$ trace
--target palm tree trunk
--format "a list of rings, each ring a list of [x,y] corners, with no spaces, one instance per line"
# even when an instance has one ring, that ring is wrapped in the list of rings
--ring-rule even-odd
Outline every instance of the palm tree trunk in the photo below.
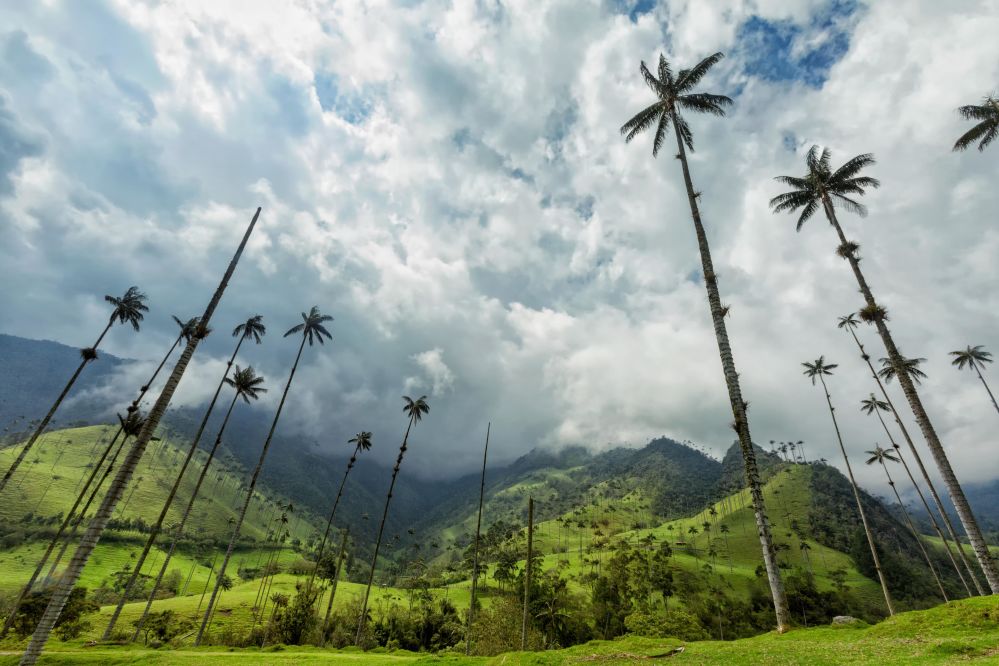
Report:
[[[349,462],[344,475],[339,486],[337,494],[330,513],[327,525],[316,556],[316,564],[309,578],[306,590],[311,590],[314,583],[317,570],[325,549],[335,516],[348,476],[355,462],[360,450],[360,444],[358,444]]]
[[[471,637],[476,596],[479,565],[479,545],[484,496],[485,477],[491,422],[487,424],[487,431],[483,459],[483,463],[480,484],[480,493],[477,522],[473,553],[473,566],[471,586],[470,604],[468,616],[468,626],[466,634],[466,643],[465,654],[470,655]]]
[[[186,470],[196,451],[205,428],[216,403],[234,360],[244,339],[243,335],[240,335],[236,347],[227,365],[226,370],[216,389],[196,434],[189,448],[172,486],[166,498],[156,521],[152,527],[143,549],[134,566],[132,572],[101,639],[103,642],[108,639],[133,588],[146,559],[154,545],[174,499],[183,480]],[[229,409],[231,414],[232,404]]]
[[[330,593],[323,623],[322,630],[320,647],[325,646],[326,639],[325,638],[331,614],[333,604],[337,588],[337,584],[340,577],[342,563],[345,555],[347,542],[349,534],[349,528],[344,530],[341,543],[334,570]]]
[[[0,493],[2,491],[48,425],[57,410],[72,388],[84,368],[92,359],[84,357],[56,400],[22,449],[0,481]],[[96,350],[113,324],[113,317],[106,326],[91,349]]]
[[[525,565],[525,583],[523,607],[520,650],[524,652],[527,648],[527,635],[531,579],[532,575],[533,542],[534,520],[534,506],[533,497],[529,497],[528,510],[527,541],[527,554]]]
[[[999,574],[975,517],[953,470],[946,453],[924,408],[911,378],[906,371],[902,357],[897,348],[883,317],[874,315],[874,322],[885,346],[888,356],[911,409],[940,472],[951,499],[993,594],[999,594]],[[847,252],[846,255],[868,307],[875,310],[878,306],[860,268],[859,260],[854,252]],[[842,247],[847,246],[848,242],[840,226],[829,198],[825,196],[823,202],[827,217],[836,230]]]
[[[830,396],[824,378],[819,375],[834,427],[853,491],[865,533],[871,552],[875,568],[882,588],[889,614],[893,616],[895,612],[894,607],[881,566],[874,539],[868,524],[857,485],[847,455],[838,426]]]
[[[997,403],[996,399],[983,376],[980,369],[976,363],[972,360],[972,364],[975,368],[977,374],[982,383],[986,390],[997,412],[999,412],[999,403]]]
[[[847,327],[871,373],[874,380],[888,405],[899,428],[915,460],[948,532],[953,540],[964,565],[979,594],[985,594],[982,589],[941,500],[906,427],[886,390],[865,349],[852,327]],[[926,510],[932,525],[941,539],[954,566],[956,572],[970,597],[972,593],[966,580],[956,562],[949,542],[942,532],[921,490],[915,480],[907,463],[901,454],[901,450],[882,419],[881,421],[884,428]]]
[[[238,392],[233,398],[227,411],[214,443],[203,466],[188,503],[175,531],[163,563],[160,568],[144,609],[136,625],[136,629],[132,637],[132,642],[136,641],[147,617],[158,590],[167,571],[168,566],[180,539],[187,521],[198,497],[201,486],[205,478],[219,446],[224,432],[235,405],[239,396]]]
[[[146,448],[170,402],[203,335],[207,334],[207,328],[253,230],[260,212],[258,207],[223,277],[199,322],[198,334],[192,335],[159,396],[150,411],[140,431],[79,545],[65,573],[57,584],[47,607],[20,662],[21,666],[33,666],[37,661],[69,597],[100,538],[115,507],[144,453]]]
[[[214,567],[216,560],[217,562],[218,553],[216,552],[210,565],[208,575],[206,579],[206,583],[201,596],[199,600],[199,604],[196,610],[197,613],[200,609],[204,601],[204,598],[206,594],[211,581],[211,577],[215,571]]]
[[[767,517],[756,458],[752,442],[746,410],[747,404],[743,399],[731,347],[728,338],[716,275],[714,271],[708,240],[702,224],[682,139],[677,128],[676,117],[672,117],[683,175],[700,254],[702,268],[714,330],[739,440],[747,480],[750,486],[753,508],[765,566],[775,609],[778,634],[790,630],[790,613],[787,599],[774,551],[773,542]]]
[[[410,417],[397,460],[395,464],[378,532],[374,554],[367,584],[364,596],[355,639],[355,644],[360,644],[366,620],[366,615],[370,592],[376,567],[384,530],[396,480],[407,447],[408,439],[415,417],[415,413]]]
[[[945,602],[950,601],[930,557],[918,533],[913,524],[887,467],[883,459],[881,459],[880,463],[885,472],[889,483],[895,495],[901,509],[907,525],[913,537],[916,541],[929,568]]]
[[[208,623],[210,614],[212,610],[223,580],[249,506],[253,498],[257,482],[265,460],[285,402],[305,345],[306,338],[303,334],[301,343],[268,434],[263,446],[256,466],[252,475],[248,491],[217,576],[216,584],[211,596],[194,644],[199,646]]]

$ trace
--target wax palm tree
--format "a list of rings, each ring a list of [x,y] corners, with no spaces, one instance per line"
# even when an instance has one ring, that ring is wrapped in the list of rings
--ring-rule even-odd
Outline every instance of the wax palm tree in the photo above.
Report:
[[[966,149],[977,141],[979,142],[978,150],[983,151],[999,134],[999,99],[993,94],[984,98],[980,105],[966,105],[958,108],[958,112],[965,120],[980,121],[959,138],[953,147],[953,151],[961,151]]]
[[[237,344],[200,424],[195,436],[188,448],[184,459],[174,479],[174,483],[164,502],[156,521],[151,527],[149,535],[143,549],[138,558],[103,635],[102,639],[107,640],[111,634],[127,599],[131,596],[132,590],[138,579],[142,567],[153,547],[178,491],[188,467],[197,449],[208,421],[213,411],[219,395],[224,384],[234,385],[228,378],[229,371],[244,340],[252,338],[258,343],[266,331],[260,315],[256,315],[236,327],[232,335],[238,338]],[[198,319],[193,319],[185,324],[174,317],[187,339],[196,333]],[[255,378],[252,368],[248,368],[250,374]],[[263,378],[257,378],[258,384],[263,382]],[[134,635],[136,640],[140,631],[136,631]],[[247,399],[245,392],[242,398]],[[150,598],[154,598],[155,591]],[[207,330],[202,333],[207,335]]]
[[[910,358],[902,357],[901,362],[901,366],[904,372],[915,385],[921,384],[921,380],[928,376],[918,367],[927,360],[924,358]],[[890,383],[897,375],[896,368],[888,358],[879,358],[882,367],[878,372],[879,377],[883,379],[886,383]]]
[[[340,483],[329,517],[328,522],[316,555],[316,567],[314,567],[309,579],[307,589],[311,589],[315,578],[319,563],[324,554],[326,546],[340,500],[348,477],[353,467],[356,463],[358,454],[363,451],[369,451],[372,445],[372,433],[367,431],[361,431],[347,442],[354,445],[354,451],[350,458],[345,472]]]
[[[748,403],[744,401],[725,322],[728,309],[722,305],[707,236],[702,223],[697,200],[699,195],[694,189],[686,154],[687,147],[693,152],[693,137],[691,129],[681,112],[704,113],[724,117],[726,107],[733,103],[727,96],[693,91],[695,87],[714,65],[724,57],[716,52],[689,69],[684,69],[675,74],[666,58],[661,54],[656,77],[642,61],[640,70],[644,80],[656,97],[656,101],[638,113],[620,128],[627,143],[655,125],[652,153],[657,156],[665,141],[667,131],[672,127],[677,146],[677,157],[680,162],[699,250],[703,275],[715,334],[747,478],[750,484],[759,537],[775,609],[779,633],[790,629],[790,616],[786,595],[776,562],[747,415]]]
[[[408,447],[408,437],[414,424],[421,421],[423,415],[429,413],[429,406],[424,395],[415,400],[407,396],[403,396],[404,403],[403,412],[408,416],[408,423],[393,470],[390,484],[377,537],[368,580],[363,599],[358,625],[355,643],[360,644],[367,616],[367,606],[385,526],[396,480],[406,451]]]
[[[218,578],[222,579],[225,573],[247,512],[255,491],[257,482],[266,457],[306,343],[311,347],[317,340],[321,345],[325,343],[325,339],[333,339],[324,324],[334,319],[330,316],[322,314],[317,306],[313,306],[309,313],[302,313],[303,322],[285,332],[284,337],[301,333],[301,342],[283,392],[268,434],[264,442],[255,468],[252,474],[247,493],[219,571]],[[195,645],[200,645],[216,598],[220,589],[218,581],[210,599],[195,641]]]
[[[117,322],[130,324],[137,333],[140,329],[140,324],[148,308],[145,304],[146,296],[134,286],[128,289],[122,297],[105,296],[105,301],[114,306],[109,319],[93,346],[82,349],[80,363],[47,413],[38,424],[32,434],[6,472],[0,482],[1,493],[11,478],[35,444],[72,388],[87,364],[97,359],[97,350],[108,331]]]
[[[166,572],[188,519],[199,495],[200,489],[222,440],[225,430],[237,401],[241,399],[246,404],[251,404],[268,391],[263,386],[264,379],[256,374],[252,366],[241,368],[237,363],[231,379],[227,376],[223,376],[223,383],[234,389],[234,395],[226,412],[214,442],[204,463],[187,505],[180,520],[175,526],[171,543],[153,585],[142,614],[135,624],[136,628],[131,641],[137,640]],[[122,600],[127,597],[123,593]]]
[[[908,527],[912,536],[915,540],[929,568],[945,602],[949,601],[948,596],[938,575],[935,567],[926,549],[918,532],[914,526],[887,467],[887,462],[900,463],[900,458],[876,444],[875,449],[865,452],[870,456],[866,462],[867,466],[876,463],[881,465],[886,475],[889,484],[899,504]]]
[[[485,478],[491,422],[488,422],[483,457],[483,463],[480,481],[480,493],[476,529],[473,547],[473,562],[470,601],[466,634],[466,655],[470,655],[471,637],[473,624],[479,569],[479,551],[482,513],[483,511]],[[561,529],[558,536],[561,543]]]
[[[117,503],[145,452],[146,448],[170,402],[202,337],[200,332],[206,330],[241,257],[262,210],[258,207],[199,322],[199,334],[194,336],[187,344],[144,423],[143,427],[124,459],[111,485],[74,554],[66,571],[55,587],[51,598],[22,657],[21,666],[30,666],[36,663],[42,651],[106,526]]]
[[[773,198],[770,203],[775,212],[801,210],[797,225],[798,230],[821,207],[839,239],[837,254],[848,261],[865,301],[859,317],[877,328],[899,382],[937,465],[949,494],[993,593],[999,593],[999,574],[980,529],[944,449],[919,397],[915,383],[906,371],[905,361],[898,349],[887,326],[888,317],[887,310],[877,302],[860,268],[859,244],[847,240],[834,210],[838,206],[863,216],[867,209],[852,197],[863,195],[868,188],[879,187],[879,182],[872,177],[859,175],[864,168],[874,164],[874,156],[867,154],[856,156],[834,171],[830,167],[830,152],[813,145],[806,158],[808,173],[803,177],[781,176],[777,180],[795,189]]]
[[[814,386],[817,379],[821,382],[838,441],[843,457],[862,523],[885,599],[889,614],[894,615],[894,607],[881,566],[873,535],[869,527],[859,492],[842,439],[828,389],[824,378],[833,374],[832,370],[839,366],[826,362],[823,355],[811,363],[803,363],[804,373],[811,381]]]
[[[993,361],[991,353],[985,350],[980,344],[973,347],[969,345],[965,350],[950,351],[950,355],[955,357],[951,363],[959,369],[964,369],[966,365],[969,370],[974,370],[985,388],[997,412],[999,412],[999,404],[996,400],[982,373],[986,363],[992,363]]]
[[[855,330],[860,324],[854,313],[839,317],[837,327],[848,332],[855,343],[880,393],[891,412],[897,425],[905,440],[950,537],[954,541],[961,559],[979,594],[984,594],[982,589],[943,503],[915,445],[902,419],[894,405],[881,379]],[[901,453],[901,449],[884,422],[879,409],[874,411],[878,416],[890,440],[927,512],[932,526],[943,543],[956,572],[969,596],[973,595],[960,568],[956,562],[949,542],[938,524],[934,514]]]

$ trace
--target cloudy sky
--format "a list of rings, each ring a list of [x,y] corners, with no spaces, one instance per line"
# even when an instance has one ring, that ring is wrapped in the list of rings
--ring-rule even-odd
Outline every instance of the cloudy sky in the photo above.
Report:
[[[400,395],[427,393],[432,407],[406,465],[422,475],[466,471],[476,464],[487,419],[493,421],[496,458],[508,460],[538,445],[636,446],[661,433],[723,452],[734,436],[678,165],[668,150],[653,160],[649,136],[626,146],[617,130],[651,98],[637,68],[664,51],[680,68],[718,50],[727,56],[702,85],[736,100],[729,118],[691,117],[697,151],[690,159],[714,253],[755,441],[804,439],[808,456],[839,460],[822,394],[802,376],[800,363],[822,354],[841,365],[830,385],[854,461],[884,435],[856,407],[872,387],[850,339],[834,323],[862,303],[829,225],[817,217],[796,235],[792,218],[770,215],[767,200],[780,191],[772,176],[802,172],[804,154],[813,143],[831,146],[836,164],[860,152],[874,152],[883,188],[868,195],[869,218],[844,215],[846,232],[862,244],[868,280],[887,306],[902,353],[928,358],[923,395],[962,480],[996,477],[996,416],[976,378],[951,368],[946,352],[971,343],[999,349],[997,317],[999,150],[955,154],[949,148],[967,126],[954,111],[999,87],[999,1],[854,2],[850,0],[617,0],[70,2],[3,3],[0,16],[0,332],[89,345],[108,315],[102,296],[139,284],[152,307],[140,335],[118,327],[105,344],[117,356],[158,358],[176,331],[169,317],[200,313],[255,206],[263,206],[262,219],[179,397],[187,403],[204,398],[232,345],[228,330],[251,313],[263,313],[271,334],[243,357],[279,388],[296,347],[279,336],[313,304],[335,317],[333,344],[309,350],[282,429],[324,449],[336,448],[360,428],[373,430],[387,460],[403,427]],[[884,355],[872,329],[861,330],[875,356]],[[863,480],[877,490],[875,470],[862,470]]]

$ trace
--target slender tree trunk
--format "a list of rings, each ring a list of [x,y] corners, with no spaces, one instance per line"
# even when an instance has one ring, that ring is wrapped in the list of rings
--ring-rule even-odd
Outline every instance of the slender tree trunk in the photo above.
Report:
[[[983,376],[979,367],[973,360],[972,364],[979,378],[986,390],[996,411],[999,412],[999,404],[997,402],[995,397]]]
[[[917,465],[939,512],[947,530],[956,545],[957,550],[968,573],[979,594],[985,594],[966,555],[952,523],[906,427],[886,390],[865,349],[852,327],[847,327],[860,352],[862,358],[867,365],[874,381],[878,387],[881,394],[887,403]],[[881,421],[884,428],[924,506],[934,528],[941,539],[960,579],[970,597],[972,593],[970,588],[955,560],[950,544],[942,532],[921,490],[915,480],[904,458],[901,454],[901,450],[882,419]]]
[[[57,410],[72,388],[84,368],[92,359],[84,357],[79,365],[45,416],[35,429],[31,436],[0,481],[0,493],[4,489],[11,478],[48,425]],[[111,318],[91,349],[96,350],[113,324],[113,318]]]
[[[915,386],[905,368],[904,361],[895,344],[884,318],[872,312],[875,325],[881,337],[898,380],[940,472],[952,501],[993,594],[999,594],[999,574],[978,524],[942,445],[922,404]],[[854,252],[849,251],[846,255],[868,307],[875,310],[878,306],[860,268],[859,260]],[[829,198],[825,196],[823,202],[827,217],[835,229],[843,247],[847,246],[848,242],[840,226]]]
[[[846,467],[866,536],[871,552],[875,568],[882,588],[889,614],[893,616],[895,612],[893,602],[882,570],[873,535],[869,527],[859,492],[838,426],[830,396],[824,378],[819,375],[841,451]]]
[[[775,556],[772,537],[765,507],[760,478],[750,432],[747,411],[747,404],[743,399],[731,347],[728,338],[716,275],[714,271],[708,240],[702,224],[684,147],[674,116],[673,123],[684,180],[698,244],[710,311],[743,459],[746,477],[750,488],[753,508],[765,566],[775,609],[778,633],[784,633],[791,628],[791,618],[786,595]]]
[[[470,601],[466,639],[465,654],[470,655],[471,637],[473,624],[479,566],[479,546],[484,496],[484,488],[489,439],[491,427],[491,421],[487,426],[487,431],[484,450],[482,470],[480,484],[480,494],[478,510],[477,524],[474,542],[473,557],[473,565]],[[559,533],[559,543],[561,534]]]
[[[889,483],[895,495],[901,509],[907,525],[921,552],[932,574],[944,601],[949,602],[948,596],[939,577],[931,559],[908,513],[887,467],[882,459],[880,463],[885,472]]]
[[[326,636],[330,619],[333,604],[337,588],[337,584],[340,577],[341,568],[346,549],[349,532],[349,527],[343,531],[342,539],[333,574],[330,593],[323,623],[320,647],[324,647],[326,642]]]
[[[241,527],[254,494],[257,482],[265,460],[285,402],[305,345],[306,338],[303,334],[299,349],[284,389],[267,437],[262,448],[260,456],[251,478],[247,494],[231,537],[229,544],[218,573],[215,587],[209,600],[208,605],[194,644],[199,647],[208,623],[209,617],[222,584],[226,570],[240,533]]]
[[[404,455],[407,448],[408,439],[417,411],[410,417],[397,460],[395,464],[377,537],[374,554],[363,601],[355,639],[356,644],[360,644],[366,622],[366,616],[369,597],[381,544],[385,525],[394,488]]]
[[[103,641],[107,641],[134,586],[147,557],[154,545],[174,499],[183,480],[186,471],[196,451],[203,433],[235,358],[244,339],[241,334],[232,356],[229,361],[224,374],[217,387],[212,399],[195,436],[178,471],[173,484],[165,500],[155,523],[151,526],[150,533],[137,560],[127,583],[102,637]],[[235,396],[232,403],[235,404]]]
[[[534,517],[534,506],[533,497],[529,497],[528,510],[527,541],[527,557],[525,565],[525,582],[520,650],[524,652],[527,648],[527,640],[529,608],[532,571],[533,545]]]
[[[215,562],[217,561],[218,553],[216,552],[214,556],[210,566],[208,575],[206,579],[206,583],[201,596],[199,600],[199,604],[196,612],[199,612],[202,605],[209,586],[211,582],[211,577],[215,570],[214,569]]]
[[[199,495],[200,489],[220,444],[231,414],[239,396],[238,392],[233,398],[227,411],[211,450],[203,466],[188,503],[175,530],[164,560],[153,585],[142,614],[136,624],[136,628],[131,640],[136,641],[150,611],[157,592],[167,571],[168,566],[183,532],[184,528]]]
[[[210,321],[257,221],[260,211],[258,207],[232,260],[199,322],[198,334],[192,335],[164,387],[149,413],[136,440],[127,455],[68,566],[67,570],[55,587],[50,601],[21,660],[21,666],[30,666],[36,663],[69,597],[100,538],[114,509],[145,451],[147,445],[167,408],[202,337],[207,332]]]
[[[360,443],[355,448],[355,450],[349,461],[344,475],[339,486],[337,494],[331,510],[326,528],[317,552],[316,560],[316,564],[309,578],[307,589],[311,590],[313,585],[319,564],[324,552],[337,510],[339,502],[342,496],[348,476],[355,463],[360,450]]]

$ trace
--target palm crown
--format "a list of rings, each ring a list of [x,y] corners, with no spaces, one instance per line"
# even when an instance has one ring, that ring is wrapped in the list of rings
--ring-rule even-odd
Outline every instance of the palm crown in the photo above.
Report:
[[[887,461],[892,462],[899,462],[899,458],[893,453],[878,446],[876,446],[874,450],[869,450],[865,452],[871,456],[865,463],[869,465],[877,462],[883,464]]]
[[[872,393],[869,398],[861,401],[861,410],[869,415],[878,410],[883,411],[888,411],[890,408],[889,404],[885,401],[880,400]]]
[[[858,327],[860,322],[855,318],[855,313],[851,313],[844,316],[839,316],[838,321],[837,328],[844,329],[852,329]]]
[[[950,351],[950,355],[955,357],[952,361],[952,365],[956,366],[960,369],[964,369],[966,365],[972,370],[984,368],[984,364],[993,362],[991,353],[987,351],[981,345],[969,346],[964,350]]]
[[[143,312],[149,311],[144,302],[147,297],[135,286],[131,286],[121,298],[105,294],[105,301],[113,305],[114,309],[110,318],[111,322],[118,321],[123,324],[130,323],[135,331],[140,331],[140,323],[144,317]]]
[[[407,396],[403,396],[405,404],[403,410],[406,415],[410,417],[413,421],[418,422],[422,420],[422,415],[429,412],[429,406],[426,400],[426,395],[414,400]]]
[[[958,112],[964,119],[980,121],[957,140],[953,148],[954,151],[964,150],[977,141],[979,141],[978,150],[983,151],[999,134],[999,99],[994,94],[986,97],[980,105],[967,105],[959,108]]]
[[[838,366],[838,364],[829,364],[824,361],[824,356],[821,356],[812,363],[805,362],[801,365],[806,368],[803,372],[807,377],[811,379],[813,386],[817,380],[823,376],[833,375],[832,370]]]
[[[331,339],[331,335],[322,324],[328,321],[332,321],[334,317],[327,315],[322,315],[317,306],[313,306],[308,314],[301,312],[303,323],[297,325],[288,330],[284,335],[284,337],[301,332],[311,347],[316,339],[320,344],[324,344],[324,338]]]
[[[367,431],[361,431],[348,441],[349,443],[354,444],[357,449],[364,451],[370,450],[372,443],[372,433]]]
[[[927,377],[926,373],[919,369],[919,365],[927,360],[924,358],[908,358],[902,357],[902,363],[904,370],[911,380],[916,384],[920,384],[920,380]],[[878,371],[878,375],[887,382],[890,383],[896,376],[896,371],[889,358],[880,358],[879,361],[882,365],[882,369]]]
[[[872,154],[857,155],[833,172],[830,165],[831,154],[828,148],[812,147],[806,156],[807,173],[803,177],[779,176],[774,179],[795,189],[772,198],[769,204],[775,213],[801,211],[796,226],[798,232],[809,218],[827,202],[832,206],[839,205],[861,216],[866,216],[866,207],[850,197],[865,194],[866,188],[877,188],[880,184],[876,178],[858,175],[861,170],[876,163]]]
[[[266,332],[266,328],[262,322],[262,315],[254,315],[245,322],[240,324],[233,329],[232,337],[238,337],[242,336],[243,340],[252,338],[259,345],[262,337]]]
[[[692,68],[680,70],[675,76],[665,55],[660,55],[657,78],[642,61],[640,68],[646,83],[659,99],[641,111],[623,125],[620,130],[627,143],[652,126],[657,125],[653,146],[653,156],[657,156],[671,122],[675,124],[677,131],[689,149],[693,150],[692,133],[686,121],[680,113],[681,110],[700,113],[708,113],[718,116],[725,116],[724,107],[732,104],[732,100],[726,96],[692,91],[708,71],[723,58],[723,54],[716,53],[704,59]]]
[[[265,380],[261,377],[256,375],[252,366],[241,369],[237,364],[231,379],[225,376],[224,381],[235,389],[237,396],[241,398],[248,404],[253,400],[259,399],[261,393],[267,392],[267,390],[261,386]]]
[[[193,317],[186,321],[183,321],[174,315],[171,315],[176,324],[180,327],[181,331],[180,334],[188,343],[192,337],[196,335],[198,327],[199,319],[198,317]]]

